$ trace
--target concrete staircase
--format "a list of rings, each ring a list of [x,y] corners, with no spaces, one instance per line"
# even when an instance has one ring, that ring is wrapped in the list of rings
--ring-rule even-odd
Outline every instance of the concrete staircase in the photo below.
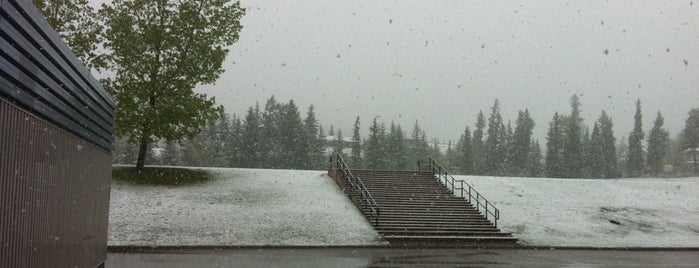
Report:
[[[509,233],[502,232],[491,221],[487,219],[466,199],[456,196],[430,172],[406,171],[391,171],[351,170],[353,175],[359,177],[378,205],[380,214],[376,222],[372,217],[370,220],[375,229],[388,241],[394,245],[417,246],[423,245],[434,246],[487,245],[516,245],[517,239]],[[370,214],[369,208],[359,205],[365,215],[369,218]]]

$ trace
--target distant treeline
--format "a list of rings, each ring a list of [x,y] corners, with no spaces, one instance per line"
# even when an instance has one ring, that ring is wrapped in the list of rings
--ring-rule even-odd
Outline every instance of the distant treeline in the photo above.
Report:
[[[572,178],[603,178],[657,176],[662,174],[665,165],[682,166],[687,160],[683,149],[697,147],[697,135],[699,123],[699,108],[690,111],[685,130],[676,139],[671,139],[663,124],[663,116],[658,111],[654,124],[646,135],[641,124],[641,103],[637,100],[632,133],[618,142],[614,135],[612,119],[602,110],[598,119],[589,127],[580,116],[580,99],[572,95],[570,115],[555,113],[549,123],[544,152],[538,141],[531,137],[535,123],[527,109],[519,112],[513,126],[510,121],[505,122],[500,113],[500,102],[495,100],[487,120],[482,111],[478,113],[474,130],[467,126],[457,143],[449,142],[446,149],[440,149],[437,140],[428,141],[426,133],[416,121],[408,137],[399,124],[392,122],[388,125],[374,118],[369,125],[369,136],[365,139],[360,138],[361,118],[356,118],[352,131],[351,141],[344,141],[342,131],[331,128],[329,140],[318,122],[314,107],[310,105],[303,119],[293,100],[281,104],[273,96],[268,99],[263,110],[257,105],[249,108],[244,118],[224,116],[209,123],[199,135],[178,144],[162,141],[150,153],[147,164],[162,165],[322,170],[327,168],[329,153],[343,152],[346,160],[352,168],[405,170],[415,169],[417,160],[431,155],[455,174]],[[136,161],[136,147],[124,139],[117,139],[115,163],[131,164]],[[648,146],[643,147],[644,138]]]

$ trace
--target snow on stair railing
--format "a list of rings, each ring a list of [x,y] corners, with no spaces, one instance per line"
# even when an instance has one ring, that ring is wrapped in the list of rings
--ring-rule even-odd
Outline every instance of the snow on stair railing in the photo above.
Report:
[[[489,214],[493,218],[495,227],[497,228],[497,222],[499,219],[499,210],[469,184],[462,180],[457,180],[444,168],[435,160],[431,157],[428,158],[417,160],[418,171],[424,171],[431,172],[437,175],[438,179],[448,188],[450,188],[451,192],[456,195],[456,190],[460,190],[460,197],[465,198],[466,193],[468,196],[468,200],[472,205],[474,200],[477,210],[483,212],[486,218],[489,219]]]
[[[379,224],[380,210],[377,203],[360,178],[352,173],[344,160],[338,152],[330,157],[330,168],[329,172],[337,171],[342,172],[343,179],[350,184],[350,190],[352,195],[359,198],[360,205],[360,209],[368,207],[371,213],[367,218],[373,218],[376,226],[380,225]]]

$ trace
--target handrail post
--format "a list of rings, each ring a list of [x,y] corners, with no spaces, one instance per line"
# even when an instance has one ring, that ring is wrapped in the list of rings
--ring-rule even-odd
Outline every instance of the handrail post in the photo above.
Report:
[[[477,210],[481,209],[480,208],[480,197],[478,192],[476,192],[477,196],[476,195]]]
[[[472,203],[472,196],[471,191],[471,187],[469,184],[468,193],[469,199],[469,203],[473,204]]]
[[[486,201],[485,204],[485,215],[487,220],[488,218],[488,211],[489,213],[488,208],[488,203],[490,202]]]

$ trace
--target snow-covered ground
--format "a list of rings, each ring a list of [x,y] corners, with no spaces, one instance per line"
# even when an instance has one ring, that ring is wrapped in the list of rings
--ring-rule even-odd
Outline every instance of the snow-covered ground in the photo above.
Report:
[[[362,215],[329,177],[320,171],[263,170],[248,169],[209,169],[215,176],[214,180],[204,184],[188,186],[147,186],[116,182],[112,183],[108,245],[370,245],[385,244]],[[504,231],[511,232],[527,245],[548,246],[620,247],[699,247],[699,178],[671,179],[617,179],[613,180],[516,178],[455,176],[470,183],[500,209],[499,227]]]
[[[699,178],[659,179],[661,178],[617,179],[611,180],[484,177],[466,176],[454,176],[469,183],[499,208],[501,217],[499,223],[501,229],[514,233],[524,244],[546,246],[623,247],[699,247]]]
[[[108,244],[113,245],[274,245],[372,245],[384,243],[368,222],[343,193],[334,181],[321,171],[261,170],[250,169],[209,169],[216,178],[208,183],[186,186],[157,186],[137,185],[116,181],[112,182],[110,208]]]

